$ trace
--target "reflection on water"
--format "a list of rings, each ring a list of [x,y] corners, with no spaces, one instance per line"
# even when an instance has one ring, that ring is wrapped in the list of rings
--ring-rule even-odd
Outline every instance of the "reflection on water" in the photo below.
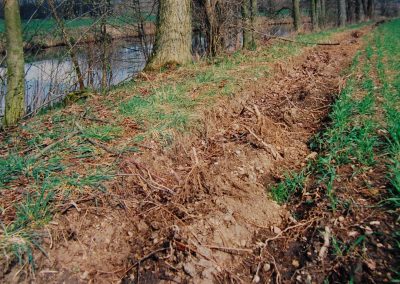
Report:
[[[146,62],[146,58],[145,54],[150,54],[152,46],[150,45],[146,47],[142,45],[140,39],[135,39],[114,41],[108,45],[105,53],[102,44],[90,44],[77,47],[76,52],[86,87],[99,91],[106,82],[106,88],[113,86],[130,79],[144,68]],[[25,76],[25,93],[26,111],[28,114],[33,113],[39,109],[49,106],[59,101],[69,93],[78,90],[77,80],[72,63],[68,55],[68,51],[66,47],[48,48],[35,55],[30,54],[26,55]],[[205,53],[207,48],[207,43],[204,36],[200,33],[194,33],[192,43],[194,53],[201,55]],[[0,66],[0,118],[4,115],[6,84],[4,79],[6,74],[6,69]],[[266,34],[281,36],[292,32],[292,25],[272,25],[266,30]],[[151,42],[153,39],[146,39],[145,42]],[[105,80],[103,80],[103,74],[105,74]],[[235,45],[236,41],[231,44]]]
[[[64,47],[57,47],[48,49],[36,55],[27,56],[27,64],[25,64],[25,91],[26,109],[27,113],[32,112],[43,106],[49,106],[60,100],[68,93],[78,90],[77,80],[74,72],[73,65],[67,54],[67,49]],[[88,45],[82,46],[77,49],[77,55],[80,67],[82,71],[85,83],[88,88],[99,90],[102,84],[103,74],[106,74],[106,79],[107,87],[114,86],[122,82],[131,78],[144,68],[146,61],[142,46],[137,38],[131,40],[115,41],[108,46],[105,54],[100,45]],[[0,85],[0,116],[4,115],[4,98],[6,90],[6,85],[3,79]],[[0,77],[4,79],[6,71],[5,68],[0,67]],[[103,63],[105,58],[106,65]]]

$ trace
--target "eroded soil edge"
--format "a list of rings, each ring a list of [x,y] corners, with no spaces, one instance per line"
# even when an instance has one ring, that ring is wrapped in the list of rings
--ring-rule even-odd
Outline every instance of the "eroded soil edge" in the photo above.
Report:
[[[273,236],[284,228],[278,228],[283,221],[292,218],[284,209],[268,199],[265,189],[267,185],[279,180],[287,170],[302,167],[310,154],[307,143],[322,125],[334,98],[344,81],[340,74],[350,63],[355,53],[363,43],[359,36],[365,31],[340,33],[334,39],[341,42],[341,46],[318,46],[308,49],[301,55],[288,62],[276,64],[270,72],[275,75],[270,78],[259,78],[246,82],[234,97],[222,101],[210,110],[204,110],[198,130],[190,135],[180,136],[172,147],[153,149],[126,157],[120,165],[121,175],[117,182],[110,184],[110,194],[102,201],[82,203],[59,216],[50,224],[51,238],[46,238],[48,258],[41,256],[38,261],[39,267],[36,277],[39,282],[84,282],[107,283],[121,280],[134,283],[140,278],[142,283],[155,283],[162,281],[209,283],[218,279],[222,281],[230,279],[249,283],[255,277],[248,259],[257,256],[257,247],[265,240],[256,238],[262,231]]]

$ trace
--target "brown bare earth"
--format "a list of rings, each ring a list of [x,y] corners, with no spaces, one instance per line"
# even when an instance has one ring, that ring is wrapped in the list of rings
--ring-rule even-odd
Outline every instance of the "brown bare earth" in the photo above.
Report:
[[[140,153],[126,155],[121,162],[119,179],[108,184],[109,193],[101,199],[88,198],[76,201],[62,210],[47,227],[49,237],[45,237],[44,248],[48,256],[38,253],[36,262],[38,266],[35,276],[37,283],[114,283],[193,283],[234,282],[250,283],[256,275],[262,283],[267,282],[267,277],[277,277],[276,273],[272,274],[274,263],[260,262],[260,251],[267,238],[280,235],[293,218],[285,209],[269,199],[266,192],[266,186],[281,179],[284,172],[304,166],[311,153],[306,142],[322,127],[332,102],[345,81],[340,75],[349,65],[355,53],[362,45],[360,34],[366,33],[370,26],[358,31],[357,37],[351,32],[344,32],[336,35],[334,40],[340,42],[340,46],[319,46],[308,48],[299,56],[271,66],[271,72],[274,76],[249,80],[234,97],[223,99],[210,109],[203,109],[197,131],[179,136],[171,147],[162,147],[155,143]],[[7,274],[6,282],[19,282],[26,279],[23,270],[18,274],[16,270]],[[316,225],[311,222],[300,225],[311,226]]]

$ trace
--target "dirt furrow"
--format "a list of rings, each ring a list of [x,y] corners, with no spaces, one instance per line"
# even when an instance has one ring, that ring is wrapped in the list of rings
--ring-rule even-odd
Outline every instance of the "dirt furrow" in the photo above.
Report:
[[[245,83],[234,97],[221,100],[213,109],[204,109],[198,128],[189,134],[179,136],[171,147],[161,147],[125,157],[120,166],[121,174],[118,180],[109,184],[110,194],[100,202],[102,206],[91,201],[74,204],[69,211],[56,217],[49,227],[51,238],[46,238],[48,257],[41,256],[38,260],[39,268],[36,277],[38,281],[76,283],[92,281],[96,283],[109,283],[121,280],[127,283],[157,283],[161,281],[205,283],[228,280],[249,283],[257,272],[252,268],[257,260],[259,246],[266,239],[258,239],[254,236],[274,236],[282,231],[279,224],[291,217],[286,211],[268,198],[266,191],[267,186],[281,179],[285,171],[302,167],[311,154],[307,142],[322,126],[334,98],[343,83],[341,73],[350,63],[355,53],[362,44],[358,31],[338,34],[335,39],[341,42],[341,46],[320,46],[309,48],[301,55],[289,61],[274,65],[271,71],[275,75],[269,78],[259,78]]]

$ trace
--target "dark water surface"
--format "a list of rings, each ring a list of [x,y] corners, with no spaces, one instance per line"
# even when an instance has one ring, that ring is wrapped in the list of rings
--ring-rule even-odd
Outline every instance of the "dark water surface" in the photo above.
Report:
[[[148,43],[145,47],[139,38],[134,38],[126,40],[117,40],[110,43],[105,50],[101,43],[88,44],[76,47],[76,52],[86,87],[95,90],[101,90],[104,85],[103,78],[103,74],[105,74],[106,89],[131,79],[145,67],[147,55],[151,52],[152,45]],[[67,94],[78,90],[77,80],[69,54],[67,47],[55,47],[40,51],[35,54],[26,54],[25,57],[26,62],[25,67],[25,91],[26,113],[31,114],[40,109],[51,106],[64,98]],[[5,80],[6,70],[4,66],[0,66],[0,118],[4,115],[6,84]],[[206,50],[206,42],[203,35],[194,32],[192,43],[194,53],[202,55]],[[265,32],[269,34],[282,36],[292,32],[292,27],[287,25],[280,25],[278,26],[270,26]],[[152,42],[152,39],[146,39],[145,42]]]
[[[37,54],[30,54],[26,55],[25,73],[25,93],[26,109],[27,113],[33,112],[39,108],[49,106],[59,101],[68,93],[78,90],[76,75],[66,47],[56,47],[47,49]],[[103,53],[102,45],[91,44],[79,46],[76,51],[80,67],[82,71],[86,87],[98,90],[101,89],[103,74],[106,74],[107,88],[114,86],[122,82],[130,79],[144,68],[146,61],[146,56],[139,39],[113,41]],[[0,116],[4,115],[4,98],[6,91],[6,84],[4,79],[6,74],[6,69],[0,66],[0,76],[2,79],[0,86]]]

